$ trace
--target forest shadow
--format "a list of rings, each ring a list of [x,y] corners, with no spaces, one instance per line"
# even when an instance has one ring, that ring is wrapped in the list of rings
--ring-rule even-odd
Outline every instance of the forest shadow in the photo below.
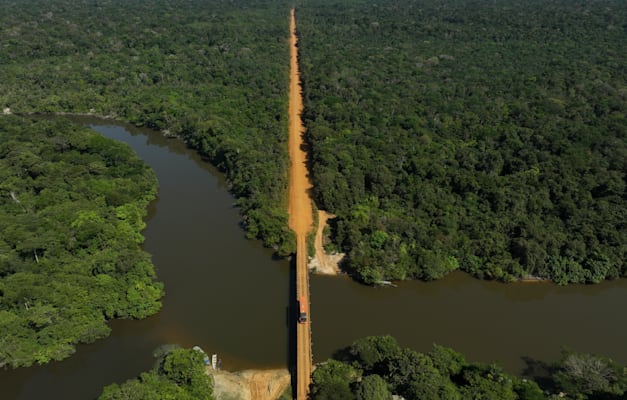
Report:
[[[331,358],[335,360],[341,361],[347,363],[351,363],[355,360],[355,356],[351,353],[351,346],[346,346],[348,347],[341,348],[333,352]]]
[[[525,367],[522,372],[522,376],[533,380],[544,390],[549,390],[551,393],[557,390],[555,381],[552,377],[555,371],[554,367],[548,363],[527,356],[523,356],[522,359],[525,364]]]

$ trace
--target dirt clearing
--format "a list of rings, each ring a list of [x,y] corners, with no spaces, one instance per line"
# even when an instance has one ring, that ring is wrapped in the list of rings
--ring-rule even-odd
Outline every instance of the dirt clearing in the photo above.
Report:
[[[335,216],[322,210],[318,210],[318,225],[315,237],[314,245],[315,249],[315,255],[309,262],[308,267],[316,273],[330,275],[336,275],[340,273],[339,265],[344,256],[344,253],[327,254],[324,248],[324,230],[328,225],[328,220],[334,218]]]
[[[224,371],[214,370],[208,366],[206,373],[212,377],[214,385],[213,393],[217,400],[275,400],[289,387],[291,379],[289,372],[283,369],[271,370],[247,370],[233,373]]]

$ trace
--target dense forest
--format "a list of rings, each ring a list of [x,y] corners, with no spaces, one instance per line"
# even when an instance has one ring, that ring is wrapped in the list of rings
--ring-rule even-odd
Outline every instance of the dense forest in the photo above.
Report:
[[[238,198],[249,237],[260,238],[283,256],[295,249],[293,236],[287,227],[287,94],[289,78],[289,56],[288,39],[289,5],[281,0],[250,0],[243,4],[219,0],[130,1],[118,0],[27,0],[19,2],[0,0],[0,110],[8,108],[15,113],[66,112],[104,115],[147,126],[181,137],[226,173],[232,191]]]
[[[74,345],[106,337],[111,329],[104,323],[111,318],[141,318],[154,314],[160,309],[164,286],[155,280],[154,268],[148,254],[141,249],[146,208],[157,192],[157,182],[154,174],[127,145],[110,140],[61,118],[49,121],[40,119],[35,120],[3,115],[0,119],[0,251],[0,366],[25,366],[63,359],[74,352]]]
[[[627,275],[627,210],[625,184],[627,156],[625,24],[627,5],[621,0],[579,1],[563,0],[489,3],[472,1],[343,1],[314,0],[296,4],[307,135],[311,151],[311,167],[316,205],[337,214],[332,233],[336,246],[347,253],[347,268],[366,284],[385,279],[436,279],[458,268],[482,278],[508,280],[530,277],[548,278],[560,284],[597,282]],[[282,0],[257,0],[242,4],[224,1],[176,0],[172,2],[36,0],[17,2],[0,1],[0,108],[20,113],[43,112],[93,113],[118,118],[180,136],[225,172],[242,212],[248,236],[260,238],[282,256],[294,251],[294,238],[287,228],[286,199],[287,176],[286,121],[288,72],[287,22],[290,5]]]
[[[132,379],[120,385],[112,384],[104,388],[98,400],[160,400],[164,399],[183,400],[212,400],[212,387],[210,378],[205,372],[205,367],[202,354],[196,350],[176,348],[166,350],[161,354],[157,354],[158,360],[155,367],[150,371],[142,373],[137,379]]]
[[[314,371],[311,398],[315,400],[391,400],[393,395],[399,395],[406,399],[435,400],[460,400],[464,399],[505,400],[575,399],[584,400],[620,400],[627,392],[627,367],[618,364],[607,358],[586,354],[564,351],[561,359],[552,365],[540,365],[543,375],[538,378],[542,388],[535,380],[516,377],[506,373],[496,364],[480,364],[467,362],[462,355],[451,349],[435,345],[431,352],[424,354],[403,348],[390,336],[360,339],[349,347],[339,352],[336,357],[322,364]]]
[[[297,20],[307,134],[310,147],[316,205],[338,215],[332,230],[336,245],[348,254],[348,269],[367,284],[386,279],[436,279],[458,268],[479,277],[509,281],[525,277],[548,278],[560,284],[598,282],[627,275],[627,194],[624,187],[627,168],[627,69],[627,2],[620,0],[545,0],[484,2],[463,0],[433,1],[308,0],[297,3]]]

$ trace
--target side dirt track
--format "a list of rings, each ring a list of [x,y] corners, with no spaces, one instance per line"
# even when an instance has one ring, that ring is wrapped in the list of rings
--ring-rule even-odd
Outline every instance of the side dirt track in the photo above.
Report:
[[[328,225],[328,220],[334,218],[335,216],[322,210],[318,210],[318,225],[314,241],[315,255],[309,262],[308,268],[317,274],[332,275],[336,275],[341,273],[339,265],[345,255],[343,253],[327,254],[324,248],[324,230]]]

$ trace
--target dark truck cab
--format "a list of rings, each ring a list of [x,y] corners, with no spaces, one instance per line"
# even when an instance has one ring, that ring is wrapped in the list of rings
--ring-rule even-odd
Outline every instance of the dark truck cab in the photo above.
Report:
[[[304,297],[300,297],[298,302],[299,304],[299,311],[298,322],[300,323],[304,323],[307,321],[306,302]]]

